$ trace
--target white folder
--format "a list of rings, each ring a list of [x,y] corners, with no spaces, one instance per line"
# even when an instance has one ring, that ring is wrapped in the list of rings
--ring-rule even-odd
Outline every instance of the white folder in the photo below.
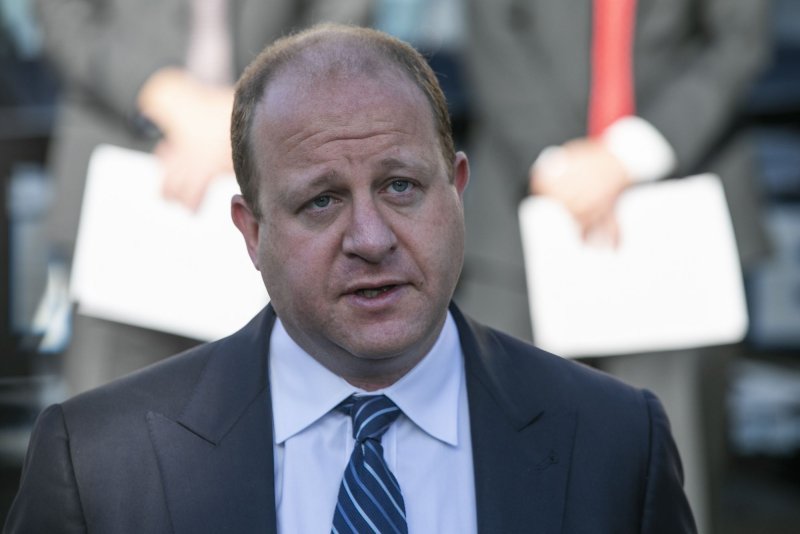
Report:
[[[725,344],[740,341],[747,331],[748,319],[741,271],[730,216],[721,183],[716,175],[706,174],[680,179],[640,185],[626,191],[619,199],[616,213],[620,227],[621,241],[617,249],[587,244],[582,240],[577,225],[563,206],[552,199],[530,196],[520,205],[520,218],[534,340],[538,346],[565,357],[609,355],[667,350]]]
[[[269,301],[259,273],[254,268],[247,253],[244,240],[230,219],[230,198],[240,190],[233,177],[221,177],[213,181],[199,210],[195,213],[173,202],[166,201],[161,194],[162,170],[157,159],[152,155],[108,145],[97,147],[91,158],[85,190],[71,278],[71,292],[82,314],[177,334],[201,340],[213,340],[233,332],[242,326]]]

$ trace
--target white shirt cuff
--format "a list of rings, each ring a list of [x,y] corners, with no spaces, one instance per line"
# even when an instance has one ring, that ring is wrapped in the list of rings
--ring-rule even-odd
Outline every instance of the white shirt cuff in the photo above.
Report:
[[[603,132],[601,139],[611,153],[618,158],[634,182],[654,181],[666,177],[676,166],[676,156],[670,144],[654,126],[642,118],[634,116],[627,116],[616,121]]]

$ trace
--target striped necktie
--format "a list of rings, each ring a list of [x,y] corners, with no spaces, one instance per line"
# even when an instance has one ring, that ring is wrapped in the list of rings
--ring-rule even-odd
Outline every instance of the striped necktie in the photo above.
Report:
[[[398,483],[384,459],[381,437],[400,414],[400,409],[384,395],[358,396],[353,395],[339,405],[338,409],[350,415],[353,421],[353,436],[356,442],[340,487],[332,528],[332,534],[390,533],[407,534],[404,502]]]

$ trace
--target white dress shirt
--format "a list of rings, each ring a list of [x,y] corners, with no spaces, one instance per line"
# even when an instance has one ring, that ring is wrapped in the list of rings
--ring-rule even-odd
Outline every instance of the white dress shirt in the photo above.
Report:
[[[410,533],[469,534],[477,531],[471,440],[463,357],[456,326],[449,313],[446,323],[435,345],[417,366],[392,386],[369,394],[386,394],[403,412],[382,437],[385,459],[398,481],[402,491]],[[353,393],[366,393],[326,369],[298,346],[289,336],[280,321],[276,320],[270,342],[270,374],[274,428],[275,483],[278,532],[286,534],[329,534],[343,472],[354,447],[351,417],[332,409]]]
[[[677,163],[677,159],[672,147],[666,139],[652,124],[638,116],[628,116],[619,119],[609,126],[602,134],[601,139],[606,146],[620,161],[634,182],[645,182],[658,180],[664,178],[673,171]]]
[[[652,124],[638,116],[627,116],[617,120],[604,130],[600,139],[605,146],[619,161],[634,183],[651,182],[665,178],[674,170],[677,164],[677,157],[671,145]],[[551,177],[557,178],[565,164],[565,149],[561,146],[551,145],[542,150],[533,164]]]
[[[186,61],[186,69],[199,80],[205,83],[216,85],[229,85],[234,82],[233,65],[233,49],[229,19],[229,0],[192,0],[189,38]]]

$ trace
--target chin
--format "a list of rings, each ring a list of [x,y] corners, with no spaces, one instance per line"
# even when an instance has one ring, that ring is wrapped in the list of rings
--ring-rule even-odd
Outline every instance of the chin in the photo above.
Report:
[[[359,358],[367,360],[385,360],[406,355],[410,356],[423,349],[426,354],[428,349],[427,345],[433,341],[427,339],[428,333],[406,323],[396,328],[366,328],[360,331],[362,337],[357,340],[353,339],[343,345],[349,352]],[[370,332],[364,336],[366,329]],[[419,357],[425,355],[420,353]]]
[[[384,339],[373,343],[361,341],[361,342],[344,345],[348,352],[358,358],[364,360],[388,360],[408,353],[413,345],[410,343],[396,342]]]

